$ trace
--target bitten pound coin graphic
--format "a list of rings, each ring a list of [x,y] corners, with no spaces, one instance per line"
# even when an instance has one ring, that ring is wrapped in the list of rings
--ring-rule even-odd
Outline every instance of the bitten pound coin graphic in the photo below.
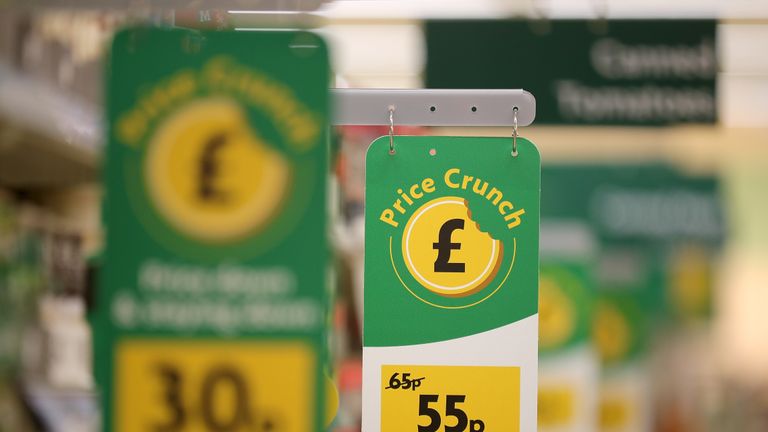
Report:
[[[428,290],[445,297],[465,297],[480,291],[488,285],[498,273],[504,252],[502,242],[491,237],[489,233],[482,231],[477,222],[473,220],[467,202],[462,198],[448,196],[434,199],[426,203],[413,213],[404,228],[402,239],[402,254],[406,267],[412,276]]]
[[[208,98],[189,103],[165,119],[149,142],[145,164],[145,179],[151,199],[161,215],[174,227],[184,234],[199,240],[217,243],[232,241],[245,235],[254,233],[266,226],[281,208],[283,198],[290,191],[292,174],[290,163],[267,143],[250,125],[242,108],[232,100],[224,98]]]

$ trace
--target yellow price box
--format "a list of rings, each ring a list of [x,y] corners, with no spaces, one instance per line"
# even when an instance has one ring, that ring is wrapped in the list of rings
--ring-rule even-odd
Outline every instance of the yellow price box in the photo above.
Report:
[[[599,404],[599,420],[600,428],[606,430],[615,430],[627,428],[632,422],[632,405],[629,399],[618,397],[603,397]]]
[[[382,369],[381,396],[381,432],[400,432],[407,431],[430,432],[474,432],[495,431],[518,432],[520,428],[520,367],[470,366],[422,366],[384,365]]]
[[[575,394],[572,388],[565,386],[560,387],[540,385],[538,395],[538,425],[541,427],[560,427],[569,425],[573,422],[575,415]]]
[[[302,342],[241,342],[150,340],[130,340],[119,343],[116,355],[115,424],[113,430],[120,432],[168,431],[181,432],[223,431],[276,432],[305,432],[311,429],[315,413],[315,373],[317,359],[310,346]]]

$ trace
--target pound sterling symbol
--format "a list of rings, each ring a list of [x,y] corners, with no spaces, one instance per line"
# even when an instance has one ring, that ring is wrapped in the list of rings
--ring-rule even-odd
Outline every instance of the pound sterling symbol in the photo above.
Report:
[[[205,201],[222,201],[226,199],[226,194],[215,187],[214,183],[220,168],[215,156],[227,143],[226,135],[223,133],[215,135],[208,140],[201,155],[199,168],[200,180],[198,191],[199,197]]]
[[[465,272],[465,263],[454,263],[450,262],[451,250],[458,250],[462,247],[460,243],[453,243],[451,239],[453,231],[459,229],[464,230],[464,219],[450,219],[443,224],[440,229],[437,243],[433,243],[433,249],[438,251],[437,259],[434,263],[434,272],[444,272],[461,273]]]

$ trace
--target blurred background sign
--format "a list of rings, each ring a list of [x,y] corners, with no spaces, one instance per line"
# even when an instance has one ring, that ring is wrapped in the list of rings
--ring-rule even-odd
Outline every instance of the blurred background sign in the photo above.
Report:
[[[585,222],[561,219],[555,222],[543,218],[541,225],[540,251],[539,310],[539,355],[538,429],[542,432],[575,432],[596,430],[599,371],[599,359],[591,336],[593,309],[597,293],[594,275],[595,253],[595,243],[590,227]]]
[[[713,123],[717,120],[715,87],[718,68],[715,50],[716,20],[633,20],[611,21],[600,20],[460,21],[447,20],[426,22],[427,63],[425,84],[431,88],[523,88],[536,95],[538,106],[536,124],[565,124],[661,125],[683,123]]]
[[[106,152],[104,214],[107,233],[95,315],[96,375],[102,390],[103,431],[231,431],[292,432],[321,430],[324,410],[327,250],[325,224],[328,105],[328,55],[323,41],[308,32],[240,33],[135,27],[118,32],[113,41],[107,76],[109,134]]]
[[[687,176],[664,163],[644,164],[584,165],[548,165],[542,169],[542,218],[583,220],[588,224],[599,242],[599,254],[603,256],[616,255],[615,248],[634,250],[620,259],[615,256],[601,269],[612,285],[615,280],[626,281],[629,274],[642,273],[646,281],[634,285],[643,285],[644,294],[649,313],[657,317],[694,318],[710,319],[711,309],[711,259],[722,245],[725,236],[723,203],[718,178],[710,176]]]
[[[547,165],[542,172],[542,215],[555,218],[580,218],[590,221],[596,234],[604,241],[620,242],[633,241],[648,243],[693,240],[715,245],[723,241],[724,233],[723,211],[720,196],[718,179],[711,176],[686,176],[667,165],[659,163],[646,164],[580,165]]]

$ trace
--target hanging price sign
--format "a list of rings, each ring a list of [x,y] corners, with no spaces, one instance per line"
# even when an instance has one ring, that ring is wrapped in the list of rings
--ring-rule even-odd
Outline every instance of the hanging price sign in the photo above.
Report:
[[[594,239],[588,226],[580,221],[570,219],[548,220],[543,218],[541,240],[541,263],[539,289],[540,351],[538,406],[538,425],[541,432],[556,431],[560,432],[593,430],[597,428],[596,414],[598,379],[598,358],[590,337],[593,304],[595,295],[595,285],[592,268],[595,258]]]
[[[478,432],[487,430],[534,431],[536,426],[536,382],[538,319],[539,155],[532,143],[518,138],[518,155],[512,155],[512,138],[395,137],[393,153],[387,136],[372,143],[367,158],[363,429],[367,431]]]
[[[122,30],[114,38],[108,71],[105,225],[108,231],[95,320],[96,370],[103,397],[103,430],[119,432],[167,431],[302,432],[323,430],[325,409],[323,368],[325,347],[327,248],[325,214],[327,155],[328,57],[322,40],[307,32],[216,32],[137,28]]]

